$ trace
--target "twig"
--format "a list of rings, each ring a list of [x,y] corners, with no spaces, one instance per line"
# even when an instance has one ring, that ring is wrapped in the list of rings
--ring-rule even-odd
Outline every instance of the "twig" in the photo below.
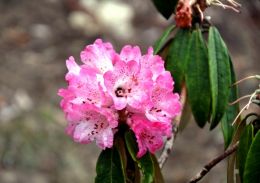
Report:
[[[238,149],[239,142],[236,142],[236,143],[225,151],[224,152],[224,153],[219,156],[215,158],[205,165],[201,171],[193,178],[188,182],[191,183],[195,183],[202,179],[212,168],[224,159],[233,153]]]
[[[168,158],[168,157],[172,150],[173,144],[176,138],[178,131],[178,127],[181,120],[182,114],[182,112],[180,112],[180,114],[175,118],[173,128],[173,135],[168,139],[167,140],[165,144],[162,152],[159,158],[158,159],[159,167],[161,168],[163,167],[165,163]],[[184,85],[181,90],[181,94],[180,98],[182,106],[184,106],[186,99],[186,88]]]
[[[231,0],[227,0],[230,4],[236,7],[241,7],[242,5],[241,4],[236,2],[237,1]]]
[[[239,117],[244,111],[249,109],[249,108],[252,103],[253,98],[254,100],[254,96],[255,98],[257,94],[260,93],[260,89],[257,89],[255,92],[250,95],[250,98],[248,102],[241,110],[232,123],[232,127],[234,125]]]
[[[240,7],[238,3],[234,3],[234,0],[228,0],[228,2],[232,5],[228,5],[223,3],[219,0],[213,0],[209,3],[213,5],[220,6],[224,9],[231,9],[238,13],[240,13],[240,10],[236,9],[236,8]]]
[[[239,102],[244,99],[251,97],[251,95],[246,95],[244,96],[243,96],[234,101],[230,103],[229,104],[229,105],[233,105]]]
[[[234,86],[246,80],[251,79],[260,79],[260,75],[252,75],[254,76],[249,76],[238,81],[233,84],[232,86]]]
[[[168,158],[168,157],[171,152],[173,145],[174,141],[175,141],[178,130],[177,126],[174,126],[173,129],[173,135],[168,139],[167,140],[164,146],[164,148],[158,160],[159,166],[161,168],[163,167],[165,163]]]

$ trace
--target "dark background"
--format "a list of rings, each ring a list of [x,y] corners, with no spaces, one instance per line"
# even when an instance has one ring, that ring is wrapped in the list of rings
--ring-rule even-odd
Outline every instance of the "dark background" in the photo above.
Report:
[[[91,44],[97,38],[101,38],[112,43],[118,51],[124,44],[139,44],[144,52],[148,46],[152,45],[162,32],[164,28],[173,23],[173,18],[167,21],[161,17],[149,0],[79,0],[0,0],[0,183],[7,183],[92,183],[95,175],[95,163],[100,151],[94,144],[84,145],[73,143],[71,139],[64,134],[64,128],[66,124],[63,114],[59,107],[60,98],[56,95],[58,88],[65,87],[64,76],[66,72],[65,61],[71,54],[79,59],[79,53],[86,44]],[[230,10],[225,10],[219,7],[212,7],[206,14],[212,16],[212,21],[220,30],[231,52],[238,78],[241,78],[259,73],[260,23],[260,3],[256,0],[243,1],[242,13],[238,14]],[[210,133],[207,125],[204,129],[200,129],[191,121],[183,133],[179,134],[172,153],[163,171],[167,183],[175,182],[179,183],[186,182],[200,170],[204,164],[223,151],[223,139],[219,127]],[[202,182],[218,183],[225,182],[225,162],[222,162],[211,171]],[[251,80],[240,85],[240,95],[252,93],[256,88],[259,81]]]

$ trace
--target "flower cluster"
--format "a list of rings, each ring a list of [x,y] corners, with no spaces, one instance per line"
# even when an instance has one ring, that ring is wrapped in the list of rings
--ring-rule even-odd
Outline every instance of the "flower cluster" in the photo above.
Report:
[[[121,50],[120,54],[116,53],[111,44],[102,42],[99,38],[94,44],[86,46],[80,55],[83,65],[78,65],[72,56],[66,62],[68,72],[65,78],[69,86],[65,89],[60,89],[58,93],[63,98],[61,102],[61,106],[66,116],[68,123],[66,130],[67,134],[73,137],[74,141],[81,143],[88,143],[92,141],[96,141],[97,145],[103,149],[112,147],[114,135],[117,131],[120,124],[125,122],[135,134],[139,149],[137,156],[140,157],[144,155],[148,149],[152,154],[163,146],[163,137],[171,137],[172,119],[181,111],[181,105],[179,101],[179,95],[173,92],[173,81],[171,75],[164,67],[164,61],[158,56],[153,54],[153,49],[149,48],[148,53],[142,56],[138,46],[126,46]]]

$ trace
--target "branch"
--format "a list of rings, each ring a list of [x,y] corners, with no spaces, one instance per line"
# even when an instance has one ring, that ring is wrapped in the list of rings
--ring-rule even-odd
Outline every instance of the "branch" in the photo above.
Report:
[[[177,126],[174,126],[173,129],[173,135],[168,139],[167,140],[164,146],[164,148],[158,160],[159,166],[161,168],[163,167],[165,163],[168,158],[169,154],[171,153],[174,141],[175,141],[178,130]]]
[[[238,142],[232,146],[225,151],[224,152],[224,153],[219,156],[215,158],[204,166],[202,170],[193,178],[188,182],[191,183],[195,183],[202,179],[212,168],[224,159],[233,153],[238,149],[239,142]]]
[[[168,157],[172,150],[173,144],[176,138],[178,131],[178,127],[181,120],[182,114],[182,110],[179,115],[177,115],[174,121],[173,130],[173,135],[169,138],[167,140],[165,144],[162,152],[158,160],[159,166],[161,168],[163,167],[165,163],[168,158]],[[183,86],[181,90],[181,94],[180,99],[182,106],[183,107],[186,101],[186,88],[183,84]]]

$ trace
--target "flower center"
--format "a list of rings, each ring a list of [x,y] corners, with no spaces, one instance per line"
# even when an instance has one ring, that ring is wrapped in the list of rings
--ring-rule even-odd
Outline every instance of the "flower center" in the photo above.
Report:
[[[115,92],[116,96],[119,97],[124,97],[125,91],[122,87],[118,87]]]
[[[127,94],[131,93],[131,88],[127,89],[121,88],[123,87],[118,87],[115,92],[116,96],[119,97],[125,97],[126,99],[127,95]]]

